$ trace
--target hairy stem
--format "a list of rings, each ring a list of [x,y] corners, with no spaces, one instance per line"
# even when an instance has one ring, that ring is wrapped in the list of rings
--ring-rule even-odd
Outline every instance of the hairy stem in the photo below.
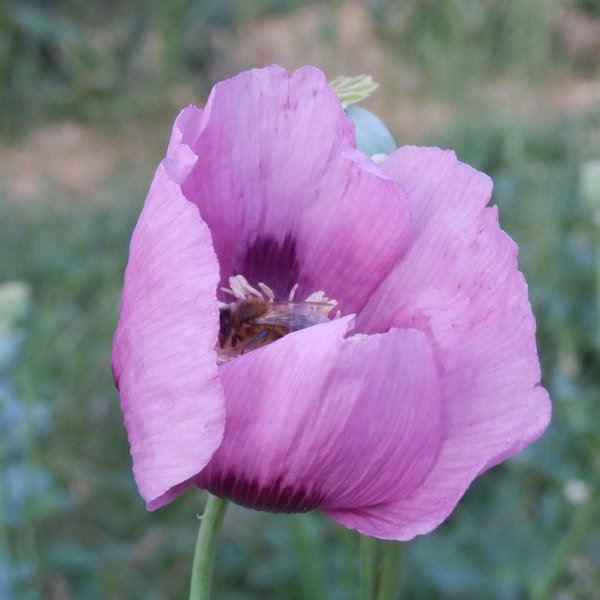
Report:
[[[216,543],[221,524],[227,507],[227,500],[214,496],[210,494],[202,518],[196,543],[192,569],[190,593],[189,600],[209,600],[214,560],[216,552]]]

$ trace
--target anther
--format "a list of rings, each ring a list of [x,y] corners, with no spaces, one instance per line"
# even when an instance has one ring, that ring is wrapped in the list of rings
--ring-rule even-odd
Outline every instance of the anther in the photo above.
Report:
[[[273,291],[270,287],[265,284],[259,281],[258,286],[271,304],[275,299],[275,295]]]
[[[292,302],[295,296],[295,294],[299,286],[299,285],[297,282],[290,290],[288,298],[289,302]]]
[[[232,294],[238,299],[244,299],[249,296],[253,296],[263,300],[263,294],[251,285],[245,277],[241,275],[237,275],[229,278],[230,290],[226,288],[222,288],[222,290]]]

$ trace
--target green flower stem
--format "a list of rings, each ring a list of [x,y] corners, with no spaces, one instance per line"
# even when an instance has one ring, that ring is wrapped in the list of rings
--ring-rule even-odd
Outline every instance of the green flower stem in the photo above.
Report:
[[[381,550],[381,564],[377,589],[376,600],[391,600],[397,597],[396,594],[401,577],[401,563],[402,547],[401,542],[384,540],[380,542]]]
[[[392,600],[397,597],[396,593],[400,579],[400,560],[402,548],[401,543],[394,541],[380,540],[366,536],[361,536],[360,547],[361,566],[360,577],[360,600]]]
[[[360,539],[360,600],[375,600],[376,579],[378,542],[376,538],[362,535]]]
[[[600,315],[600,238],[597,234],[596,239],[596,295],[597,307]]]
[[[288,516],[288,521],[293,541],[299,560],[302,576],[301,580],[304,593],[304,597],[314,600],[322,600],[326,598],[323,582],[322,566],[323,562],[322,550],[319,538],[311,526],[310,516],[303,514],[292,514]]]
[[[342,598],[357,598],[358,589],[356,583],[350,575],[357,572],[357,567],[359,564],[359,558],[356,551],[359,539],[359,535],[356,531],[340,526],[334,529],[336,535],[337,545],[340,549],[341,556],[340,575],[338,578],[341,582],[342,588],[340,594]]]
[[[215,496],[209,495],[201,522],[196,543],[192,569],[190,593],[189,600],[209,600],[213,566],[216,552],[216,541],[227,506],[227,500]]]

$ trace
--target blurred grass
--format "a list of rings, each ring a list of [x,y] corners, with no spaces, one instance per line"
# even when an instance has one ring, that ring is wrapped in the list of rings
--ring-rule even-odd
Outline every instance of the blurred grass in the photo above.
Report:
[[[184,599],[202,494],[192,492],[158,513],[146,513],[133,483],[126,439],[109,369],[109,356],[129,238],[150,180],[155,158],[160,156],[174,111],[171,93],[184,80],[200,100],[215,69],[232,68],[218,37],[225,32],[243,33],[246,25],[276,14],[290,14],[313,3],[290,0],[216,3],[191,1],[89,4],[78,1],[31,1],[0,5],[0,128],[12,139],[60,117],[104,124],[108,150],[120,158],[90,187],[68,189],[50,172],[27,200],[16,201],[13,186],[18,173],[0,168],[0,281],[17,280],[30,284],[32,310],[18,327],[13,343],[18,353],[0,373],[2,388],[0,479],[0,597],[67,599],[71,598]],[[493,176],[502,226],[520,245],[520,265],[527,278],[537,318],[544,381],[554,400],[554,420],[546,436],[530,449],[477,480],[446,525],[405,546],[404,596],[422,600],[476,598],[516,600],[523,598],[593,599],[600,584],[600,533],[596,531],[600,464],[600,377],[596,267],[600,233],[593,209],[582,201],[579,177],[584,161],[600,157],[600,107],[558,116],[519,117],[503,105],[483,102],[481,91],[490,77],[503,77],[520,87],[540,85],[538,97],[543,103],[545,84],[559,71],[575,80],[598,71],[597,60],[574,55],[556,30],[555,10],[573,9],[594,20],[600,15],[600,2],[523,0],[500,2],[468,0],[398,2],[375,0],[366,3],[390,61],[402,62],[419,74],[422,95],[447,98],[457,116],[415,141],[455,148],[459,157]],[[217,598],[310,598],[321,579],[328,599],[351,598],[356,589],[357,536],[313,513],[296,520],[232,508],[225,522],[216,575]],[[302,566],[308,546],[319,547],[318,568],[302,581]],[[132,121],[160,133],[147,152],[147,139],[119,126]],[[343,2],[331,2],[322,22],[329,36],[336,36],[331,17]],[[394,82],[382,80],[380,94]],[[128,151],[118,145],[126,137]]]
[[[103,123],[159,114],[169,102],[170,86],[185,79],[197,94],[208,89],[216,65],[223,63],[228,75],[234,67],[228,61],[226,40],[243,39],[246,26],[259,20],[312,7],[320,23],[315,44],[342,35],[337,17],[344,0],[265,0],[214,2],[203,0],[177,0],[166,4],[157,0],[138,0],[126,3],[111,2],[91,4],[82,0],[8,0],[0,5],[0,133],[15,137],[49,119],[66,116]],[[547,76],[582,65],[593,72],[600,60],[600,43],[591,39],[597,31],[585,25],[599,20],[600,0],[448,0],[440,3],[433,0],[367,0],[350,3],[366,7],[375,25],[376,35],[384,41],[391,60],[406,62],[419,76],[429,94],[457,99],[491,77],[501,75],[528,81],[540,81]]]

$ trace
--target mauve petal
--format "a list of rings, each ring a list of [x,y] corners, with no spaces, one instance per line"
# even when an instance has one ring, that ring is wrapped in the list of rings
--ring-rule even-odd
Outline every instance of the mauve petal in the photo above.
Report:
[[[175,121],[167,152],[162,164],[170,179],[180,185],[187,177],[197,161],[197,155],[192,151],[191,147],[195,142],[202,128],[202,119],[203,111],[195,106],[191,105],[181,111]]]
[[[218,311],[214,294],[219,280],[219,271],[208,228],[200,217],[197,207],[184,198],[179,187],[169,177],[161,163],[156,174],[132,238],[128,265],[126,270],[119,323],[114,339],[112,361],[115,378],[119,390],[133,461],[133,469],[140,492],[151,510],[169,501],[182,490],[180,484],[199,472],[209,461],[222,439],[225,418],[223,393],[218,377],[214,348],[218,326]]]
[[[296,282],[300,282],[299,299],[320,288],[338,300],[342,311],[348,313],[358,310],[392,267],[403,247],[409,220],[408,203],[403,190],[364,155],[355,150],[354,128],[345,116],[338,98],[328,85],[322,72],[312,67],[303,68],[290,75],[279,66],[249,71],[215,86],[202,116],[199,133],[188,136],[199,160],[183,186],[186,197],[198,205],[203,218],[211,230],[225,285],[230,275],[241,273],[256,286],[258,278],[285,296]]]
[[[496,208],[485,208],[491,193],[491,182],[486,176],[457,161],[453,153],[434,149],[402,148],[387,160],[383,168],[407,190],[411,203],[412,225],[409,249],[358,318],[361,330],[375,331],[389,327],[416,327],[428,332],[441,367],[445,436],[436,465],[423,483],[411,496],[370,509],[335,514],[341,522],[362,532],[384,538],[405,539],[430,531],[446,518],[473,479],[481,472],[520,450],[539,436],[548,424],[551,410],[547,392],[539,386],[540,372],[535,343],[535,323],[527,297],[527,287],[516,263],[517,247],[499,227]]]
[[[245,506],[276,511],[328,510],[376,505],[411,493],[425,478],[436,458],[441,437],[442,419],[436,362],[426,335],[414,330],[396,330],[368,337],[344,338],[352,318],[347,317],[291,334],[274,343],[220,366],[220,375],[225,390],[227,417],[224,442],[196,483],[219,495],[225,495]]]

